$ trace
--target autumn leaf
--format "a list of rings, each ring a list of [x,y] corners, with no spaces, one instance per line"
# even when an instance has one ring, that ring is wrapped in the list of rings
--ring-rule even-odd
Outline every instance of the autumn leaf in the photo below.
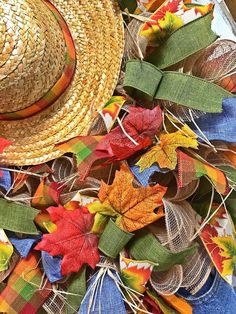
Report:
[[[222,274],[223,276],[232,275],[233,269],[234,271],[234,266],[236,262],[236,242],[230,234],[229,236],[221,237],[213,237],[212,240],[220,249],[220,253],[219,253],[224,259],[222,263],[223,269]]]
[[[62,273],[64,275],[73,272],[78,272],[83,264],[87,264],[94,268],[99,261],[98,242],[98,236],[90,232],[94,222],[94,215],[90,213],[86,207],[79,206],[78,208],[72,211],[67,210],[61,206],[56,207],[50,207],[46,210],[49,212],[52,222],[56,224],[57,228],[56,231],[50,234],[44,234],[42,241],[34,249],[45,251],[53,256],[62,255],[63,257],[61,265]]]
[[[174,170],[176,166],[177,162],[177,155],[176,150],[178,147],[195,148],[195,150],[198,146],[197,138],[190,136],[185,136],[181,130],[176,132],[167,134],[161,134],[159,143],[155,146],[150,149],[146,154],[144,154],[136,164],[136,165],[140,166],[140,172],[150,167],[153,163],[158,163],[161,168],[169,168],[170,170]]]
[[[162,123],[162,112],[159,106],[158,106],[151,110],[135,107],[130,107],[129,109],[130,113],[124,120],[122,123],[122,127],[118,126],[115,128],[103,138],[96,148],[96,152],[107,152],[113,160],[124,160],[128,158],[138,151],[151,145],[154,137],[159,131],[161,127]]]
[[[159,209],[157,214],[153,211],[162,205],[162,199],[166,191],[166,188],[159,185],[145,187],[135,188],[132,185],[134,177],[126,165],[122,165],[121,170],[116,172],[115,178],[112,185],[108,185],[102,181],[101,187],[99,193],[100,204],[95,203],[95,206],[90,205],[88,209],[92,212],[98,212],[105,215],[116,217],[116,224],[125,231],[131,232],[140,229],[164,216],[162,208]]]
[[[159,106],[158,106],[151,110],[138,107],[129,107],[129,113],[119,125],[113,129],[109,133],[104,136],[79,136],[62,143],[56,145],[57,148],[65,153],[70,152],[74,153],[76,156],[79,175],[81,181],[87,177],[91,168],[95,162],[101,166],[105,163],[111,163],[117,160],[125,160],[137,152],[151,145],[154,137],[159,131],[162,125],[162,112]]]

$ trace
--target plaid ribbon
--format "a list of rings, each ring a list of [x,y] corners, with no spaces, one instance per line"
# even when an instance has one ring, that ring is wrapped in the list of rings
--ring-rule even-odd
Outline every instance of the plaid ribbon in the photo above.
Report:
[[[49,289],[51,288],[50,282],[46,284],[43,289],[37,288],[41,285],[42,279],[42,273],[38,267],[38,261],[37,254],[30,254],[27,259],[21,259],[11,274],[6,285],[5,289],[1,292],[0,297],[0,313],[17,314],[33,314],[37,312],[49,296],[51,292]]]
[[[56,182],[49,182],[45,179],[43,180],[42,180],[37,189],[32,200],[32,205],[34,208],[41,209],[45,209],[51,206],[59,204],[59,196],[63,189],[62,185]]]
[[[103,136],[78,136],[68,141],[58,145],[56,145],[57,149],[58,149],[65,153],[70,152],[75,154],[76,156],[77,161],[78,171],[80,175],[80,179],[83,180],[87,175],[93,163],[98,159],[102,158],[102,156],[98,156],[98,154],[95,154],[95,150],[98,144],[103,138]]]
[[[12,192],[14,193],[18,191],[25,185],[28,178],[30,178],[30,173],[38,174],[53,173],[52,169],[47,165],[45,164],[40,164],[38,165],[26,168],[26,173],[24,172],[13,172],[13,183]]]
[[[64,92],[67,88],[71,82],[75,72],[76,68],[76,53],[74,43],[68,27],[64,19],[57,9],[53,5],[49,0],[44,0],[44,2],[52,13],[57,21],[60,27],[64,37],[66,50],[65,55],[65,64],[63,72],[61,76],[51,89],[39,100],[37,102],[26,108],[18,111],[7,113],[2,113],[0,116],[0,120],[16,120],[28,117],[33,115],[41,111],[46,108],[57,100]]]
[[[225,195],[228,193],[229,189],[228,183],[224,172],[198,160],[193,158],[179,150],[177,150],[178,160],[178,188],[184,187],[194,180],[203,176],[207,176],[211,181],[214,186],[219,193]]]

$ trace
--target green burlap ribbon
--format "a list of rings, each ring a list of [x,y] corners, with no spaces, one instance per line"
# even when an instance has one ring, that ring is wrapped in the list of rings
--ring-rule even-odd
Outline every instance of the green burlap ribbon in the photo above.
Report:
[[[121,9],[123,10],[127,10],[130,12],[128,13],[133,13],[137,7],[137,1],[135,0],[118,0],[118,2],[120,6]]]
[[[38,234],[38,231],[34,223],[34,219],[39,212],[39,211],[31,207],[19,204],[14,202],[8,201],[4,199],[0,199],[0,228],[2,228],[10,231],[22,233],[27,234]]]
[[[83,299],[86,292],[86,268],[84,265],[79,272],[75,274],[73,274],[69,280],[69,283],[67,291],[68,292],[67,299],[67,304],[66,313],[68,314],[72,314],[77,313],[81,303]]]
[[[155,66],[145,61],[135,60],[127,61],[124,85],[125,90],[132,96],[151,100],[152,99],[168,100],[177,104],[202,111],[216,113],[222,111],[222,100],[229,97],[233,97],[235,96],[217,85],[200,78],[185,74],[173,71],[162,71]]]
[[[114,223],[112,219],[110,219],[105,229],[100,238],[99,243],[99,248],[105,255],[110,257],[115,259],[129,241],[134,235],[134,234],[125,231],[121,229]]]
[[[182,251],[177,253],[173,253],[164,247],[153,234],[142,231],[138,233],[136,237],[130,242],[129,247],[129,252],[134,259],[139,260],[145,260],[153,262],[159,265],[154,267],[156,271],[165,271],[169,269],[173,266],[179,264],[184,264],[187,260],[187,258],[195,253],[198,247],[198,244],[194,244],[194,245]]]
[[[150,63],[161,69],[164,69],[171,66],[175,64],[206,47],[213,43],[218,37],[211,29],[211,24],[213,17],[213,11],[204,16],[193,21],[185,25],[173,32],[167,40],[163,44],[159,46],[151,53],[146,60]]]

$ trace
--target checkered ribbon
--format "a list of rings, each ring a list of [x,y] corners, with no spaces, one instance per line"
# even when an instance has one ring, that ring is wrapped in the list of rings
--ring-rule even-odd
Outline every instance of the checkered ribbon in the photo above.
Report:
[[[179,150],[177,150],[178,158],[178,185],[180,188],[186,186],[194,180],[203,176],[207,176],[210,180],[216,189],[219,193],[224,195],[228,193],[229,189],[228,183],[224,172],[198,160],[193,158]]]
[[[30,254],[27,259],[21,259],[9,277],[7,284],[5,288],[0,295],[0,313],[17,314],[33,314],[37,312],[49,296],[51,292],[49,289],[52,287],[48,281],[46,285],[42,285],[42,273],[38,267],[38,259],[36,254]],[[41,285],[45,288],[39,289]]]
[[[103,136],[79,136],[61,144],[57,145],[57,149],[58,149],[65,153],[70,152],[75,154],[76,156],[77,161],[78,171],[80,175],[80,179],[83,180],[87,175],[89,170],[94,162],[98,159],[102,158],[104,156],[98,156],[97,152],[95,155],[95,150],[98,144],[103,138]]]

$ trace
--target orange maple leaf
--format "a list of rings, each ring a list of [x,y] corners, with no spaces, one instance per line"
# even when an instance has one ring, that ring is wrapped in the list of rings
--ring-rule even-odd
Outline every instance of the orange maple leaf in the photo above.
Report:
[[[89,208],[90,211],[97,212],[114,217],[116,217],[116,224],[125,231],[131,232],[140,229],[164,216],[164,213],[162,207],[158,209],[157,215],[154,210],[162,205],[162,199],[167,189],[159,185],[136,188],[133,187],[133,183],[134,177],[127,166],[123,164],[120,171],[117,171],[112,185],[108,185],[102,181],[102,182],[99,194],[99,198],[100,202]]]
[[[151,166],[155,163],[158,163],[161,168],[169,168],[170,170],[174,170],[176,166],[177,162],[177,156],[176,149],[179,147],[194,148],[198,148],[198,142],[195,136],[187,136],[181,131],[176,132],[167,134],[161,134],[159,143],[155,146],[150,149],[146,154],[144,154],[136,164],[136,165],[140,166],[140,172]]]

